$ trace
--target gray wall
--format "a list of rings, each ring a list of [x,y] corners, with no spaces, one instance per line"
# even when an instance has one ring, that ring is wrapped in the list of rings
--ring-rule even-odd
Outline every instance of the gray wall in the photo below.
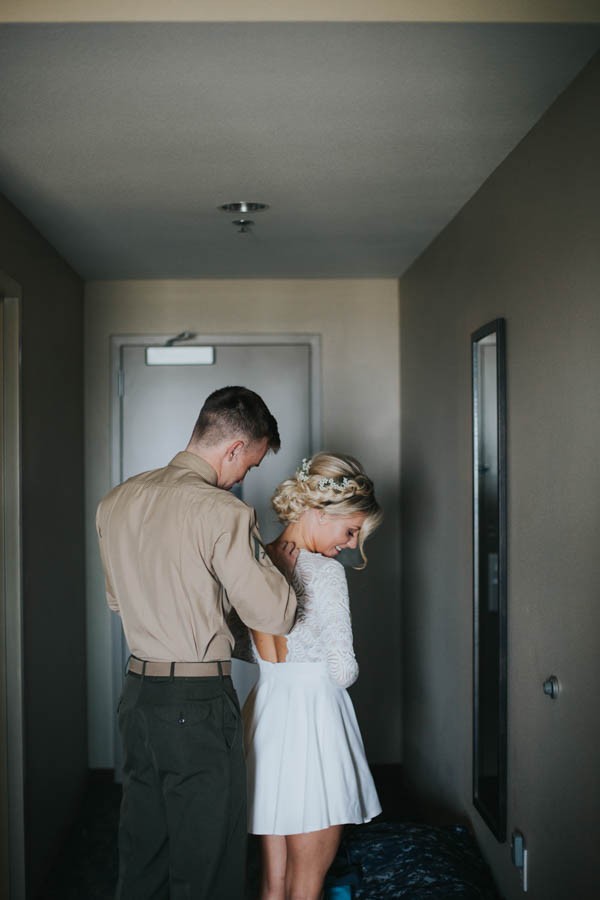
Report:
[[[529,847],[531,900],[585,900],[597,896],[600,881],[599,750],[600,624],[598,542],[600,499],[600,228],[600,60],[597,56],[401,280],[402,485],[404,550],[405,722],[404,762],[408,776],[424,795],[439,800],[452,812],[469,816],[506,898],[523,896],[507,843],[499,846],[471,805],[471,665],[472,661],[470,332],[492,319],[504,315],[507,323],[509,508],[509,571],[508,830],[522,829]],[[542,681],[553,672],[562,680],[563,692],[556,703],[542,695]]]
[[[22,286],[22,460],[25,699],[25,796],[28,896],[34,896],[39,883],[75,813],[87,773],[83,492],[83,282],[16,209],[0,196],[0,268]]]

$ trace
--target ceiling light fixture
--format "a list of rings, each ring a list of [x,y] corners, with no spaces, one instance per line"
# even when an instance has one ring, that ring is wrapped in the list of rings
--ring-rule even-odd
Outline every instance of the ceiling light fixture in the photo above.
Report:
[[[244,234],[251,233],[251,228],[254,224],[253,220],[245,219],[237,219],[231,223],[239,227],[238,233]]]
[[[254,213],[269,209],[268,205],[260,202],[241,201],[237,202],[227,203],[219,206],[218,209],[228,213],[243,214]]]
[[[218,209],[227,213],[244,214],[260,212],[269,208],[267,204],[253,201],[239,201],[220,205]],[[248,234],[252,233],[251,228],[255,224],[253,220],[248,218],[240,218],[232,220],[232,224],[238,228],[238,233],[243,234]]]

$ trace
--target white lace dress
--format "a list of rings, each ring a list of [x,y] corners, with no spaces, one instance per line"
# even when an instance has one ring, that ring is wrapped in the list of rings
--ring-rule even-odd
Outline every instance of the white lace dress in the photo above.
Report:
[[[247,765],[250,833],[286,835],[314,831],[338,824],[367,822],[380,813],[381,808],[367,762],[353,706],[346,689],[358,677],[358,666],[354,656],[347,584],[343,566],[335,560],[301,549],[293,578],[299,609],[296,625],[288,636],[288,653],[285,663],[271,663],[261,660],[253,647],[254,658],[260,668],[259,680],[248,697],[243,710]]]

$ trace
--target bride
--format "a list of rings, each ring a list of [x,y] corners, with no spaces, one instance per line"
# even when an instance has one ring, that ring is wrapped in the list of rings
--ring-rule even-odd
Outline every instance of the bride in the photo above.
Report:
[[[337,852],[344,824],[368,822],[381,812],[351,700],[346,690],[358,677],[358,667],[353,650],[348,591],[344,567],[335,559],[342,549],[358,549],[366,566],[363,544],[382,519],[371,481],[355,458],[341,454],[321,453],[304,462],[294,478],[282,482],[271,501],[285,528],[279,538],[266,549],[282,541],[299,549],[293,580],[299,611],[296,625],[286,638],[252,631],[253,654],[260,668],[259,680],[247,700],[243,710],[247,762],[250,833],[261,835],[262,875],[261,900],[318,900],[322,895],[324,877]]]

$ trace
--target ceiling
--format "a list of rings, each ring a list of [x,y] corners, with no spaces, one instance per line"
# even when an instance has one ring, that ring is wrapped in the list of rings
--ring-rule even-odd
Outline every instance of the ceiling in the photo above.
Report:
[[[380,22],[114,23],[3,24],[0,30],[0,188],[84,279],[160,278],[397,277],[422,252],[522,138],[600,46],[600,25]],[[251,234],[239,234],[218,204],[239,200],[263,201],[271,207],[252,216],[256,224]]]

